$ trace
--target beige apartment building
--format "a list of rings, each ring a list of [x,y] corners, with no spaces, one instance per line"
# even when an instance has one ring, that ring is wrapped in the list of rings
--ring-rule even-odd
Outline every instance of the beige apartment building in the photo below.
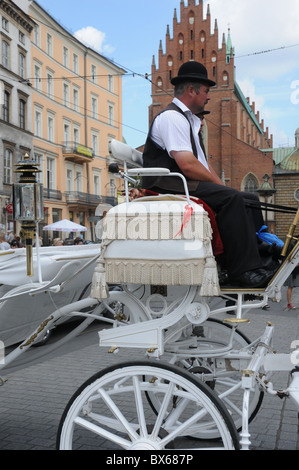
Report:
[[[31,97],[31,87],[27,85],[25,78],[30,66],[31,34],[33,30],[34,23],[29,16],[11,0],[0,0],[0,163],[0,229],[6,232],[15,230],[12,209],[12,186],[15,181],[14,166],[23,156],[27,152],[31,151],[33,140],[32,128]]]
[[[33,0],[29,5],[28,14],[36,24],[32,32],[31,57],[31,70],[28,79],[32,87],[32,118],[33,146],[31,155],[39,163],[41,172],[39,177],[44,186],[44,195],[45,225],[66,218],[86,226],[89,230],[83,235],[86,239],[95,240],[95,210],[99,204],[117,204],[117,182],[112,175],[108,173],[109,156],[108,145],[110,139],[122,140],[122,75],[126,72],[103,56],[79,41]]]

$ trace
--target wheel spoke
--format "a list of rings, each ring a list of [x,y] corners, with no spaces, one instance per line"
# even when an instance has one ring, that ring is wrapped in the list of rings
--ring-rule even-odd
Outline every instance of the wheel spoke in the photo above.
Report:
[[[188,435],[191,427],[200,419],[207,414],[205,409],[201,409],[203,410],[200,410],[194,415],[188,419],[184,422],[181,423],[174,427],[174,429],[162,440],[161,445],[165,446],[174,439],[179,436],[186,435],[186,431]],[[167,427],[166,425],[166,429],[168,429]],[[206,424],[205,427],[206,429]]]
[[[90,422],[85,419],[78,417],[74,420],[76,424],[112,442],[120,446],[125,449],[129,448],[131,446],[131,442],[125,439],[121,438],[121,437],[106,430],[101,427]]]
[[[140,384],[139,380],[137,376],[133,376],[134,393],[136,404],[136,408],[138,419],[138,420],[140,427],[140,434],[143,438],[148,436],[145,417],[144,415],[144,411],[143,402],[141,394]]]
[[[151,436],[154,438],[157,438],[164,419],[167,416],[168,412],[167,410],[171,399],[173,397],[173,393],[175,388],[175,384],[174,383],[170,383],[164,396],[163,401],[159,410],[159,411],[154,427],[153,431]]]
[[[138,439],[139,437],[137,433],[133,428],[132,426],[127,420],[122,413],[119,408],[110,397],[106,392],[105,390],[101,388],[98,392],[101,396],[109,408],[117,419],[123,426],[125,428],[131,439]]]

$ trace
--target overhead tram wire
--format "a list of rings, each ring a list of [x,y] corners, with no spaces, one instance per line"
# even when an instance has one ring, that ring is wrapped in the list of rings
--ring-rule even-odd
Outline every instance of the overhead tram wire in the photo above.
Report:
[[[143,78],[147,80],[166,94],[170,96],[174,96],[154,83],[149,77],[153,75],[148,73],[142,74],[136,72],[127,67],[126,67],[119,63],[106,57],[101,53],[95,50],[99,54],[104,57],[110,62],[116,66],[122,68],[126,72],[123,76],[130,76],[134,77],[137,76]],[[80,43],[82,46],[92,50],[94,50],[92,47],[88,46],[75,37],[72,32],[63,33],[58,29],[45,23],[31,15],[30,16],[31,18],[41,24],[67,38],[67,39],[76,43]],[[252,56],[269,53],[277,50],[281,50],[299,46],[299,43],[294,45],[286,46],[282,46],[278,48],[269,49],[264,51],[259,51],[252,53],[245,54],[241,56],[234,56],[234,58],[240,58]],[[75,75],[67,78],[77,78],[86,79],[91,77],[90,75],[86,76],[79,75]],[[100,77],[109,76],[122,76],[122,74],[109,74],[105,75],[97,75]],[[146,133],[140,130],[133,128],[122,123],[118,123],[126,127],[129,127],[139,132],[146,134]],[[224,129],[221,130],[234,139],[239,140]],[[56,77],[52,79],[59,80],[63,80],[67,77]],[[212,122],[210,120],[206,119],[209,123],[219,128],[220,130],[220,126],[218,126]],[[60,25],[62,29],[68,30],[64,26]],[[41,80],[47,80],[47,78],[42,77]],[[54,21],[58,23],[54,17]]]

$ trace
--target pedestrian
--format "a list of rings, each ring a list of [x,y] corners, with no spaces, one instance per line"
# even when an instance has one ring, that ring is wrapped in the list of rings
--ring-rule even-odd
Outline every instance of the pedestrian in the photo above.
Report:
[[[286,280],[284,285],[287,286],[287,291],[286,295],[287,299],[287,308],[291,310],[297,309],[296,308],[292,303],[292,298],[293,290],[295,287],[299,287],[299,263],[295,268],[293,272],[291,274]]]
[[[74,241],[74,245],[83,245],[83,239],[80,237],[76,237]]]
[[[175,87],[175,98],[154,120],[150,128],[143,155],[143,166],[168,168],[172,172],[181,173],[186,177],[190,195],[197,197],[203,201],[215,212],[219,231],[224,246],[226,267],[229,281],[231,285],[253,288],[266,286],[274,274],[273,268],[264,268],[258,249],[256,237],[256,217],[246,204],[243,193],[224,185],[207,160],[201,147],[198,135],[201,127],[201,121],[197,115],[203,112],[205,106],[210,100],[209,89],[216,83],[209,79],[206,68],[198,62],[192,61],[182,64],[177,76],[170,81]],[[143,178],[143,188],[162,193],[169,193],[182,194],[184,190],[180,178],[173,176],[162,177],[149,176]],[[259,202],[257,197],[251,194],[249,199],[255,198]]]
[[[56,246],[63,246],[64,244],[62,239],[60,238],[55,238],[53,242],[53,245]]]
[[[7,239],[5,233],[6,232],[1,231],[0,234],[0,250],[9,250],[10,248],[10,244],[5,240]]]
[[[10,244],[10,246],[13,250],[14,249],[20,248],[20,245],[18,240],[17,239],[13,239]]]

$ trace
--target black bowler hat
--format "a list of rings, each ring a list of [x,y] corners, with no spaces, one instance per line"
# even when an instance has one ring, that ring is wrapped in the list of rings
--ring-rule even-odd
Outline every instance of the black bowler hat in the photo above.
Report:
[[[205,83],[210,86],[214,86],[217,84],[208,78],[207,70],[203,64],[194,61],[190,61],[183,64],[179,69],[178,76],[173,78],[171,81],[172,84],[175,85],[181,82],[189,80],[192,81],[196,81]]]

